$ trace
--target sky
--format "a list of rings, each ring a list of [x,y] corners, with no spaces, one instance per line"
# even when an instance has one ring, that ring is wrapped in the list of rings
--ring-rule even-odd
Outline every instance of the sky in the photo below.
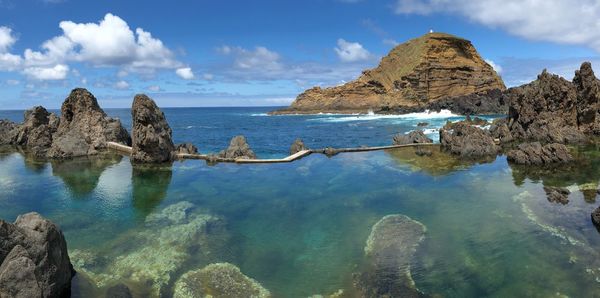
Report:
[[[530,82],[545,68],[570,80],[582,61],[591,61],[593,65],[600,65],[600,1],[594,0],[308,0],[299,1],[275,0],[232,1],[179,0],[175,1],[69,0],[0,0],[0,109],[25,109],[37,105],[58,109],[72,88],[85,87],[97,97],[102,107],[129,107],[135,94],[146,93],[164,107],[229,106],[267,106],[288,105],[301,91],[314,86],[334,86],[357,78],[363,70],[374,67],[395,45],[420,36],[432,30],[452,34],[471,40],[483,58],[499,72],[508,87]]]

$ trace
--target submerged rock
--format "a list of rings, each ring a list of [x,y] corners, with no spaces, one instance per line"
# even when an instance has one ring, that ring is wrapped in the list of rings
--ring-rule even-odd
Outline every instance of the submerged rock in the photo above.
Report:
[[[297,138],[293,143],[290,148],[290,155],[292,155],[304,150],[307,150],[307,148],[301,139]]]
[[[260,298],[271,297],[270,292],[253,279],[248,277],[242,273],[238,267],[228,263],[211,264],[199,270],[190,271],[182,275],[175,284],[173,298],[192,298],[211,297],[216,298],[239,297],[251,297]]]
[[[113,286],[107,289],[105,297],[108,298],[131,298],[133,297],[129,289],[125,284],[120,283],[118,284]]]
[[[419,297],[423,295],[416,287],[410,272],[411,263],[417,248],[424,238],[426,230],[424,225],[404,215],[387,215],[374,225],[365,246],[365,253],[367,261],[366,268],[355,277],[355,284],[362,297]]]
[[[53,143],[53,134],[57,131],[59,123],[58,119],[54,114],[50,113],[44,108],[40,106],[35,107],[26,111],[24,115],[25,120],[19,131],[19,132],[14,143],[25,148],[36,157],[45,157],[48,151],[51,147]]]
[[[102,149],[107,148],[106,142],[115,142],[128,145],[132,143],[128,132],[122,125],[120,120],[109,117],[106,114],[100,107],[95,97],[87,90],[82,88],[78,88],[71,91],[70,95],[66,98],[61,108],[61,112],[60,123],[53,137],[52,148],[48,151],[48,156],[52,158],[68,158],[80,156],[95,155]]]
[[[420,122],[416,125],[419,127],[424,127],[429,125],[429,123],[427,122]]]
[[[172,130],[167,122],[163,112],[157,106],[154,101],[147,96],[142,94],[137,94],[134,99],[131,110],[133,123],[132,134],[132,149],[131,160],[135,163],[162,163],[171,161],[173,157],[172,154],[175,149],[172,139]]]
[[[565,205],[569,202],[568,197],[570,193],[568,189],[560,187],[544,186],[543,188],[547,196],[548,201]]]
[[[192,259],[197,260],[204,257],[214,251],[222,248],[218,240],[220,236],[208,239],[214,233],[222,233],[220,218],[203,212],[190,202],[182,201],[147,216],[143,227],[131,231],[119,237],[102,248],[103,254],[98,256],[88,251],[78,251],[73,253],[76,269],[85,273],[100,288],[123,282],[145,292],[139,295],[156,297],[167,295],[167,290],[187,263]]]
[[[71,279],[75,273],[69,259],[66,242],[60,229],[53,223],[36,213],[28,213],[19,216],[13,225],[0,219],[0,297],[67,297],[70,293]]]
[[[573,157],[566,146],[562,144],[555,143],[542,146],[539,142],[535,142],[529,143],[520,144],[517,149],[511,150],[507,153],[507,157],[508,161],[518,164],[527,165],[546,165],[556,163],[564,163],[573,161]]]
[[[417,131],[412,131],[407,134],[398,134],[393,137],[393,144],[396,145],[417,144],[415,143],[433,143],[433,140],[427,137],[422,130],[415,130]]]
[[[451,153],[462,157],[473,158],[488,156],[495,156],[499,153],[500,149],[496,144],[489,131],[480,128],[463,121],[464,122],[452,123],[448,124],[441,129],[440,130],[440,144]]]
[[[20,125],[17,124],[8,120],[0,120],[0,145],[11,145],[15,144],[17,136],[18,136],[20,128]]]
[[[185,143],[181,144],[178,144],[175,149],[176,153],[191,154],[197,154],[198,152],[198,148],[194,145],[190,143]]]
[[[232,138],[229,147],[225,150],[224,150],[219,153],[219,157],[223,158],[240,159],[256,159],[256,155],[250,148],[246,141],[246,139],[243,135],[239,135]]]

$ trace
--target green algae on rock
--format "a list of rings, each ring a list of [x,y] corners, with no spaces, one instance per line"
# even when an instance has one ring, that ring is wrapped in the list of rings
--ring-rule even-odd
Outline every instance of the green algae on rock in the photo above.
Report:
[[[373,226],[364,248],[367,261],[366,267],[361,273],[357,274],[355,284],[363,297],[419,297],[424,295],[416,287],[411,275],[410,268],[413,257],[419,245],[425,237],[426,228],[423,224],[404,215],[397,214],[385,216]]]
[[[192,298],[211,297],[215,298],[236,297],[247,297],[262,298],[271,297],[271,293],[256,281],[242,273],[238,267],[229,263],[215,263],[207,266],[199,270],[190,271],[182,275],[175,284],[173,298]]]
[[[140,230],[134,230],[120,237],[106,247],[101,257],[87,252],[76,251],[72,252],[76,269],[85,273],[101,288],[119,282],[125,282],[129,285],[138,285],[145,288],[150,284],[150,289],[146,296],[156,297],[161,296],[176,278],[175,274],[181,270],[184,265],[192,259],[192,253],[202,253],[207,244],[206,236],[209,224],[219,222],[218,217],[198,211],[193,204],[185,201],[165,207],[162,211],[153,213],[147,216],[144,227]]]

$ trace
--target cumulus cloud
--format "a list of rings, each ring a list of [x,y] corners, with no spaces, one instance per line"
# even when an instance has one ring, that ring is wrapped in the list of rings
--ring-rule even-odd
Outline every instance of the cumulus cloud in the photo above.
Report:
[[[501,66],[493,61],[488,59],[485,59],[485,62],[489,64],[499,75],[502,71],[503,70]]]
[[[190,80],[194,78],[195,77],[193,72],[191,68],[187,67],[183,68],[180,68],[176,70],[176,74],[183,79],[188,80]]]
[[[130,86],[128,82],[122,80],[117,82],[114,85],[115,88],[120,90],[124,90],[129,89]]]
[[[28,67],[23,70],[23,73],[31,79],[38,80],[61,80],[65,79],[69,71],[69,66],[62,64],[58,64],[52,67]]]
[[[19,70],[29,77],[38,80],[57,80],[66,78],[70,62],[84,63],[96,67],[119,67],[123,73],[134,72],[147,74],[152,73],[158,69],[176,69],[182,67],[182,63],[177,60],[171,50],[166,47],[161,40],[153,37],[151,33],[139,28],[133,31],[125,21],[117,16],[109,13],[98,23],[76,23],[72,21],[63,21],[58,24],[63,33],[44,42],[38,50],[26,49],[22,56],[9,53],[9,49],[17,40],[10,28],[6,27],[0,27],[0,71],[12,71]]]
[[[13,86],[21,84],[20,83],[20,81],[19,80],[9,79],[7,81],[6,79],[6,84],[9,85]]]
[[[334,49],[338,56],[341,61],[346,62],[353,62],[365,60],[369,59],[371,55],[360,43],[356,42],[349,42],[345,40],[340,38],[337,42],[338,46]]]
[[[533,40],[546,41],[558,43],[588,46],[600,52],[600,3],[596,0],[582,0],[575,2],[568,0],[552,0],[542,1],[530,0],[526,1],[516,0],[483,0],[479,1],[463,0],[397,0],[395,8],[397,14],[415,14],[426,15],[436,13],[445,13],[461,15],[472,21],[494,28],[500,28],[514,35]]]
[[[245,69],[247,70],[259,68],[265,70],[278,70],[282,68],[282,64],[280,60],[281,56],[277,52],[269,50],[269,49],[263,46],[258,46],[251,50],[240,47],[223,46],[217,50],[222,54],[232,56],[234,59],[234,66],[239,69]]]

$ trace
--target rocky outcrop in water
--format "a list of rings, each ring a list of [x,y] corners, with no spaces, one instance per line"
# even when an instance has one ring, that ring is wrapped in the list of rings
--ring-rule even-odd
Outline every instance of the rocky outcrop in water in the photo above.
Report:
[[[30,213],[19,216],[13,225],[0,219],[0,297],[68,297],[70,293],[71,279],[75,273],[71,265],[67,251],[67,246],[63,234],[55,224],[35,213]]]
[[[412,260],[417,248],[424,238],[426,230],[424,225],[404,215],[389,215],[384,217],[373,226],[365,247],[365,253],[367,260],[367,266],[363,271],[355,276],[355,285],[361,297],[420,297],[424,295],[416,287],[411,275],[410,268]]]
[[[415,130],[417,131],[412,131],[407,134],[398,134],[393,137],[393,144],[396,145],[417,144],[426,143],[433,143],[433,140],[427,137],[422,130]]]
[[[301,139],[297,138],[293,143],[290,148],[290,155],[292,155],[304,150],[306,150],[308,149],[305,145],[303,141]]]
[[[430,33],[397,46],[388,55],[384,57],[376,68],[364,71],[358,79],[343,85],[324,89],[316,87],[307,90],[298,96],[289,108],[274,113],[306,113],[329,112],[343,113],[358,112],[365,113],[369,110],[385,113],[403,113],[423,110],[431,107],[435,109],[448,108],[454,111],[473,113],[498,113],[498,107],[503,105],[499,100],[500,91],[505,89],[503,82],[490,65],[482,59],[470,41],[444,33]]]
[[[250,148],[246,141],[245,137],[241,135],[235,137],[230,141],[230,145],[227,149],[220,152],[219,155],[220,158],[237,159],[256,159],[256,155]]]
[[[60,123],[55,134],[53,136],[52,146],[48,153],[48,157],[53,158],[68,158],[82,156],[95,155],[102,149],[106,149],[106,142],[115,142],[128,145],[132,143],[129,134],[118,119],[110,118],[106,114],[100,107],[95,97],[86,89],[79,88],[73,90],[63,103],[61,109]]]
[[[241,272],[239,268],[234,265],[227,263],[211,264],[199,270],[190,271],[182,275],[175,284],[173,298],[209,297],[220,298],[237,297],[245,297],[264,298],[271,297],[270,292],[253,279],[248,277]]]
[[[8,120],[0,120],[0,145],[10,145],[15,143],[20,129],[20,125],[17,124]]]
[[[135,95],[131,111],[133,124],[132,133],[132,149],[131,160],[135,163],[162,163],[171,161],[173,158],[173,151],[175,151],[175,147],[172,141],[172,131],[163,113],[158,107],[153,100],[147,96],[142,94]]]
[[[547,165],[557,163],[564,163],[573,161],[573,157],[566,146],[562,144],[554,143],[545,145],[541,145],[538,141],[531,143],[524,143],[519,145],[517,149],[511,150],[507,154],[507,158],[509,162],[525,165]]]
[[[453,154],[468,158],[477,158],[487,156],[495,156],[499,153],[501,148],[496,144],[490,132],[475,126],[468,122],[449,123],[440,130],[440,142],[443,147]]]
[[[44,108],[40,106],[37,106],[24,112],[24,122],[21,126],[18,134],[15,140],[15,144],[24,147],[35,156],[40,157],[45,157],[53,142],[53,134],[56,132],[59,125],[59,121],[55,114],[50,113]]]
[[[198,152],[198,148],[194,145],[190,143],[184,143],[182,144],[178,144],[175,149],[176,154],[177,153],[188,154],[197,154]]]
[[[507,91],[507,95],[510,105],[508,120],[511,133],[514,138],[520,140],[533,140],[551,143],[579,143],[586,139],[585,134],[599,134],[600,130],[596,129],[600,120],[597,115],[600,111],[600,82],[595,76],[589,62],[584,62],[576,73],[572,83],[556,75],[552,75],[545,70],[538,77],[536,81]]]

